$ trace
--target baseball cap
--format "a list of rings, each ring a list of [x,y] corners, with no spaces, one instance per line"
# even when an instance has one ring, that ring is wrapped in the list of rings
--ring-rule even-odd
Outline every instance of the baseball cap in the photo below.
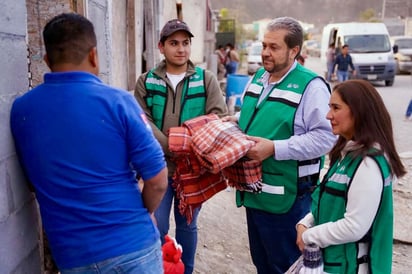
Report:
[[[178,19],[172,19],[167,22],[162,29],[160,35],[160,39],[161,41],[166,39],[168,37],[174,33],[178,31],[186,31],[189,35],[190,37],[194,37],[186,23]]]

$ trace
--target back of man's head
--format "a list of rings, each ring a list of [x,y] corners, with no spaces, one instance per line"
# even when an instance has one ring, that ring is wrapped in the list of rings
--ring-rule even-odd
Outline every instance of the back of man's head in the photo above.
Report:
[[[93,25],[88,19],[78,14],[72,13],[63,13],[51,19],[44,28],[43,33],[43,37],[49,66],[53,66],[57,64],[72,63],[70,64],[79,65],[84,60],[92,48],[96,47],[97,43]]]

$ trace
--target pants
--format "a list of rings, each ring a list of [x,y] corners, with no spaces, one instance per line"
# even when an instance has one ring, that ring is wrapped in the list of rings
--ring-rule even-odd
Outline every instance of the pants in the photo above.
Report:
[[[337,77],[339,82],[343,82],[347,80],[348,80],[349,73],[348,71],[344,71],[338,70],[337,73]]]
[[[332,73],[334,62],[329,63],[328,61],[327,66],[327,72],[326,79],[329,83],[332,79]]]
[[[68,269],[64,269],[59,272],[62,274],[114,274],[118,273],[141,274],[163,274],[163,262],[160,241],[158,241],[150,247],[145,249],[116,257],[86,266]]]
[[[409,118],[410,116],[411,118],[412,112],[412,98],[409,102],[406,112],[405,116]]]
[[[164,243],[164,236],[168,233],[170,225],[169,221],[170,219],[170,214],[172,203],[174,207],[174,215],[176,227],[175,236],[176,240],[183,248],[182,258],[185,268],[185,274],[190,274],[193,272],[197,242],[197,219],[200,209],[198,207],[193,214],[193,219],[191,223],[187,225],[187,219],[180,214],[178,207],[179,201],[176,197],[176,193],[172,185],[172,179],[169,178],[168,188],[159,207],[155,212],[155,216],[157,221],[157,225],[161,236],[162,244]]]
[[[296,223],[308,213],[310,208],[311,198],[310,193],[307,192],[297,198],[290,211],[284,214],[274,214],[259,210],[250,208],[246,208],[249,242],[252,260],[257,269],[257,274],[282,274],[287,271],[290,266],[294,263],[301,254],[296,244],[296,240],[297,236],[295,227]]]
[[[229,74],[235,74],[237,71],[238,66],[238,62],[230,61],[226,66],[226,73]]]

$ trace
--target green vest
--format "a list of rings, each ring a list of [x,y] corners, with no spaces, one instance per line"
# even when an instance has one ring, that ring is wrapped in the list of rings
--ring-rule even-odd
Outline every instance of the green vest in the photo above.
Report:
[[[377,213],[370,229],[366,235],[359,241],[345,244],[329,246],[323,249],[324,271],[328,273],[339,273],[346,274],[358,272],[358,265],[364,263],[369,263],[370,274],[380,273],[384,274],[391,273],[392,261],[393,218],[392,184],[391,179],[390,168],[386,160],[383,155],[373,156],[369,155],[379,165],[384,183],[380,204]],[[361,157],[353,158],[348,154],[342,161],[333,165],[325,176],[321,184],[317,187],[312,196],[313,200],[312,210],[315,220],[315,225],[336,221],[343,218],[346,209],[347,195],[349,189],[354,175],[362,160]],[[369,243],[368,254],[357,260],[359,243]],[[367,199],[367,193],[365,193],[365,199]]]
[[[280,83],[276,84],[266,97],[260,100],[264,100],[258,105],[257,104],[263,90],[263,84],[261,81],[261,77],[265,72],[264,68],[259,69],[252,80],[244,96],[241,112],[239,119],[239,126],[247,135],[263,137],[272,140],[280,140],[288,138],[294,134],[294,122],[295,114],[307,85],[317,76],[312,72],[301,66],[297,65]],[[263,172],[263,188],[261,193],[237,192],[236,198],[237,206],[243,206],[263,210],[272,213],[279,214],[288,212],[294,203],[298,192],[299,172],[299,166],[316,164],[319,166],[320,160],[316,159],[300,162],[293,160],[287,160],[277,161],[272,156],[262,162]],[[318,176],[318,173],[312,175]],[[316,170],[320,171],[320,167]]]
[[[205,114],[206,99],[206,95],[204,79],[204,70],[198,67],[195,67],[196,73],[184,79],[184,81],[180,105],[180,118],[179,125],[188,120]],[[168,90],[166,82],[160,77],[154,73],[154,69],[148,72],[145,82],[145,86],[147,93],[145,98],[147,106],[151,111],[154,124],[160,129],[162,130],[165,113],[165,110],[168,98]]]

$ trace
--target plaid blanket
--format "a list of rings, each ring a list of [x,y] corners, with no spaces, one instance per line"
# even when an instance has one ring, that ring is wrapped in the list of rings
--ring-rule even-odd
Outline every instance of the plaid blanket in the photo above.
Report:
[[[191,145],[191,135],[189,129],[185,127],[170,127],[168,131],[168,146],[170,151],[176,153],[190,153],[192,152]]]
[[[193,133],[203,126],[212,121],[218,121],[219,119],[218,115],[212,113],[210,114],[201,116],[188,120],[183,123],[183,126],[189,129],[190,132],[193,136]]]
[[[257,193],[261,192],[262,188],[262,167],[261,162],[255,160],[251,160],[245,157],[243,157],[230,166],[225,168],[223,171],[224,176],[228,179],[228,185],[237,189],[237,190]]]
[[[260,192],[262,188],[261,180],[262,176],[261,163],[244,157],[249,149],[254,145],[254,142],[247,139],[245,134],[239,128],[236,123],[230,122],[223,122],[214,114],[209,114],[186,121],[181,127],[174,127],[169,129],[169,150],[175,153],[175,157],[172,159],[176,165],[176,170],[173,176],[174,181],[173,185],[176,190],[176,194],[179,201],[179,212],[187,218],[188,223],[192,222],[194,210],[217,193],[226,188],[228,184],[242,191],[256,192]]]
[[[242,132],[236,123],[230,122],[223,122],[220,120],[214,120],[201,127],[193,134],[191,143],[194,152],[198,158],[201,165],[211,172],[215,173],[223,171],[223,175],[228,179],[228,184],[233,187],[241,191],[245,191],[259,193],[262,189],[262,169],[261,162],[244,157],[248,151],[255,143],[247,139],[246,135]]]
[[[246,155],[247,151],[254,145],[253,141],[247,139],[245,134],[240,129],[237,124],[230,122],[223,122],[220,120],[216,120],[210,122],[196,131],[192,137],[192,148],[194,152],[203,166],[212,173],[216,173],[233,164],[242,157]]]
[[[169,150],[176,154],[172,159],[176,166],[176,170],[173,176],[173,186],[176,191],[176,195],[179,201],[179,213],[186,217],[188,223],[192,223],[194,210],[214,195],[227,187],[227,181],[224,177],[222,172],[215,174],[210,173],[203,167],[194,153],[191,146],[192,140],[192,133],[209,122],[215,120],[219,120],[218,116],[214,114],[209,114],[186,121],[181,127],[173,127],[169,129]]]

